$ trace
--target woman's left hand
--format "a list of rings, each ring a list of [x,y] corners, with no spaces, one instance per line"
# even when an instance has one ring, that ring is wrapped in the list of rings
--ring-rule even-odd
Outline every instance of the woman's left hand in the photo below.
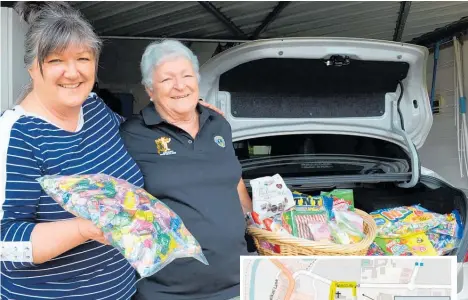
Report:
[[[199,102],[202,105],[210,109],[211,109],[220,114],[224,117],[225,117],[224,113],[216,107],[200,99]]]

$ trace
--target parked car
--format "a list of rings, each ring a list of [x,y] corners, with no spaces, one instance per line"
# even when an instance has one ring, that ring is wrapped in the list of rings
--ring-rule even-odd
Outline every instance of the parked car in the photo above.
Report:
[[[310,193],[336,188],[353,188],[356,207],[368,212],[383,208],[417,204],[437,213],[449,213],[455,209],[459,210],[464,226],[463,237],[459,247],[447,255],[457,256],[460,292],[463,288],[463,264],[468,245],[466,220],[467,212],[467,193],[452,185],[434,172],[421,166],[418,151],[428,136],[433,120],[426,84],[426,66],[429,53],[426,48],[403,43],[358,39],[324,38],[289,38],[253,41],[236,46],[213,57],[201,67],[201,97],[223,110],[232,128],[234,146],[243,168],[243,174],[247,187],[251,178],[280,174],[287,185],[299,191]]]

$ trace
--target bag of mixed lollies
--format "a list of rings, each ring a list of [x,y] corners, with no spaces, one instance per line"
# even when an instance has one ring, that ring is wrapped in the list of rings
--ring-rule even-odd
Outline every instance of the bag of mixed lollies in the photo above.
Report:
[[[104,236],[109,243],[120,251],[129,262],[137,271],[141,277],[146,277],[154,274],[178,258],[193,257],[208,266],[207,261],[198,242],[185,226],[179,216],[162,202],[144,190],[131,184],[126,181],[102,174],[94,174],[92,175],[55,176],[45,176],[38,179],[44,191],[67,211],[79,217],[90,220],[103,231]]]

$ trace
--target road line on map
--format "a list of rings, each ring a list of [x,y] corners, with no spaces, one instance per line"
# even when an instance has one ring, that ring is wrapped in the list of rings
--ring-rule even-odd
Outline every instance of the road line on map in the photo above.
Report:
[[[417,264],[413,270],[413,272],[409,281],[408,284],[414,285],[415,283],[416,278],[419,271],[420,265],[421,261],[422,263],[422,258],[419,258]]]
[[[323,277],[320,276],[314,273],[308,271],[303,270],[297,271],[296,271],[293,276],[295,280],[298,275],[305,275],[311,277],[324,283],[330,285],[332,281]]]
[[[365,283],[367,284],[359,284],[358,288],[401,288],[408,289],[408,284],[371,284]],[[431,285],[427,284],[425,285],[414,285],[415,288],[420,289],[426,289],[430,288],[439,289],[450,289],[453,287],[450,285]]]
[[[271,262],[276,265],[279,269],[283,271],[283,272],[286,276],[287,277],[290,284],[289,284],[287,292],[285,296],[284,300],[290,300],[292,296],[295,286],[295,281],[290,270],[285,267],[279,260],[275,259],[271,259]]]

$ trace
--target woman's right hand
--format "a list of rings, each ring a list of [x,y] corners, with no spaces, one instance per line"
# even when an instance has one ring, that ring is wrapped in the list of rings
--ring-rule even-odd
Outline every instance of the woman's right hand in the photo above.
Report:
[[[106,245],[110,245],[110,244],[105,238],[102,231],[91,222],[91,221],[81,218],[76,218],[78,226],[78,230],[82,237],[86,239],[87,240],[94,240],[101,243]]]

